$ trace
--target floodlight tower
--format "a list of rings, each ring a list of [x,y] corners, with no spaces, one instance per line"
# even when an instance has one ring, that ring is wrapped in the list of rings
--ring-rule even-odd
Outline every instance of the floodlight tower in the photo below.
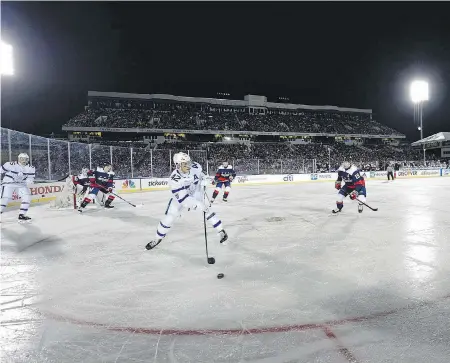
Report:
[[[423,105],[426,100],[427,102],[429,98],[428,89],[428,84],[426,81],[416,80],[411,83],[410,92],[412,102],[417,106],[418,113],[419,117],[420,127],[420,138],[423,139]],[[424,166],[426,165],[425,156],[425,146],[423,143],[423,156]]]

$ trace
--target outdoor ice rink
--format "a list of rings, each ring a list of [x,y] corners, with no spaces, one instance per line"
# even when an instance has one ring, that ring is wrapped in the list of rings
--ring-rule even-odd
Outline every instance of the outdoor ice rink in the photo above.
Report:
[[[343,212],[335,217],[330,212],[335,206],[336,190],[331,182],[234,187],[226,205],[219,198],[213,208],[222,220],[230,238],[226,246],[219,245],[216,233],[208,226],[209,252],[216,260],[215,266],[206,263],[202,213],[187,212],[158,247],[150,251],[144,249],[145,244],[153,238],[156,226],[168,203],[170,191],[121,195],[135,203],[144,203],[139,209],[116,200],[114,210],[92,209],[80,216],[74,211],[54,211],[43,205],[30,207],[31,225],[16,224],[17,209],[2,215],[1,296],[1,362],[70,363],[132,362],[209,363],[217,362],[288,363],[300,362],[367,363],[448,363],[450,359],[450,178],[426,178],[393,181],[367,181],[368,203],[380,209],[376,212],[366,209],[358,215],[356,203],[346,199]],[[215,278],[220,271],[226,275],[222,280]]]

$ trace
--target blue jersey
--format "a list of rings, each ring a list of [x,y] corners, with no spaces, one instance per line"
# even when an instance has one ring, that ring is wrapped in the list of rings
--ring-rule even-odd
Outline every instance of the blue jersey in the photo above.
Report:
[[[89,180],[91,184],[96,184],[103,187],[108,188],[112,188],[113,186],[113,181],[114,173],[112,172],[105,172],[102,168],[98,167],[96,171],[89,170],[88,174]]]
[[[225,167],[221,165],[218,170],[215,176],[216,183],[217,182],[225,182],[230,181],[230,177],[235,178],[236,174],[231,165],[229,165],[226,167]]]
[[[345,170],[341,165],[338,170],[338,176],[337,181],[339,182],[344,181],[346,186],[350,188],[362,187],[365,186],[365,181],[361,174],[361,172],[356,166],[352,165],[349,169]]]

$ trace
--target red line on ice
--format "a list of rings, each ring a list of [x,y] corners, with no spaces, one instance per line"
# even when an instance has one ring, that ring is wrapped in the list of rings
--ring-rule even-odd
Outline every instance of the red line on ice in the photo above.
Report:
[[[159,329],[132,327],[110,326],[112,325],[81,320],[50,313],[43,313],[41,314],[56,321],[69,322],[78,325],[101,328],[111,331],[126,332],[141,334],[174,335],[186,335],[190,336],[201,335],[241,335],[269,333],[276,333],[294,331],[302,331],[314,329],[328,329],[333,326],[343,325],[350,323],[362,322],[383,317],[408,310],[437,303],[450,298],[450,294],[433,301],[422,302],[405,306],[387,311],[357,317],[335,320],[321,323],[299,324],[279,326],[255,328],[237,329],[169,329],[159,328]]]
[[[346,348],[333,332],[330,327],[326,326],[323,329],[327,337],[335,341],[336,341],[339,353],[347,359],[349,363],[359,363],[359,361],[348,348]]]

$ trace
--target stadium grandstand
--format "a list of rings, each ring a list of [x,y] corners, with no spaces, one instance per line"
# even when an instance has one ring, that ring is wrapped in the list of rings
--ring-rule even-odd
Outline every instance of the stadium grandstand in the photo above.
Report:
[[[201,153],[213,166],[227,159],[241,172],[250,174],[263,173],[282,173],[334,171],[343,159],[348,159],[367,170],[380,170],[390,163],[415,166],[420,165],[422,156],[420,150],[412,148],[403,134],[375,120],[372,110],[331,106],[315,106],[268,102],[265,96],[248,95],[242,100],[185,97],[162,94],[137,94],[88,91],[88,103],[83,112],[68,121],[62,130],[68,133],[69,140],[94,144],[139,148],[152,152],[153,170],[159,162],[166,164],[171,161],[159,161],[154,157],[164,151],[189,151]],[[429,154],[429,166],[440,163],[437,157]]]

